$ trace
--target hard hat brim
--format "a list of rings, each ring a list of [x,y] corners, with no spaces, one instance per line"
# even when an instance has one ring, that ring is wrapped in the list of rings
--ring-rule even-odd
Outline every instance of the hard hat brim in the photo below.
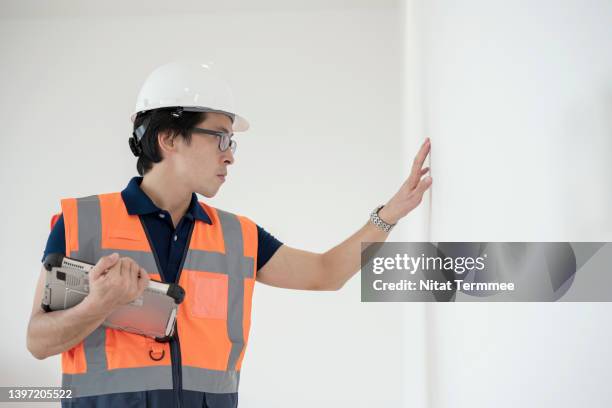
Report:
[[[189,107],[182,107],[184,111],[195,112],[206,112],[219,113],[224,114],[228,116],[232,119],[232,132],[243,132],[248,130],[250,126],[249,122],[243,117],[234,113],[221,110],[203,107],[195,106]],[[135,120],[137,114],[144,111],[133,112],[130,117],[132,124]],[[153,109],[166,108],[170,106],[161,106],[158,108]]]
[[[248,130],[250,126],[249,122],[241,116],[239,115],[235,115],[235,118],[232,127],[234,132],[243,132]]]

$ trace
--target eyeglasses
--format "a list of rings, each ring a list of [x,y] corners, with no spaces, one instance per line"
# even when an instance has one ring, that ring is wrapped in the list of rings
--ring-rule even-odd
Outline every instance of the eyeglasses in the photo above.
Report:
[[[237,146],[237,142],[231,139],[234,133],[229,133],[220,131],[216,131],[208,129],[198,128],[197,127],[192,130],[193,133],[207,134],[219,137],[219,147],[220,151],[225,152],[229,147],[234,155]]]

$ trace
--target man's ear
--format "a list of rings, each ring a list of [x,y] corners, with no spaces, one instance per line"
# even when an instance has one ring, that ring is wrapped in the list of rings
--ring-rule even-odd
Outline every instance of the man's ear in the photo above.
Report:
[[[166,131],[158,132],[158,144],[160,149],[160,153],[163,157],[169,153],[176,150],[176,143],[175,138],[170,132]]]

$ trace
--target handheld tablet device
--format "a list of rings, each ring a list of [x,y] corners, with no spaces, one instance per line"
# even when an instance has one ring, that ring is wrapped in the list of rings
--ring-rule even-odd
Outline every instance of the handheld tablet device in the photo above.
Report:
[[[119,307],[107,317],[103,324],[105,326],[151,337],[161,342],[169,341],[174,332],[177,309],[179,304],[183,301],[185,292],[178,284],[150,280],[148,286],[140,297],[128,304]],[[42,307],[46,312],[71,308],[81,302],[89,294],[89,283],[88,274],[94,265],[66,257],[62,254],[54,253],[47,256],[43,263],[47,272]]]

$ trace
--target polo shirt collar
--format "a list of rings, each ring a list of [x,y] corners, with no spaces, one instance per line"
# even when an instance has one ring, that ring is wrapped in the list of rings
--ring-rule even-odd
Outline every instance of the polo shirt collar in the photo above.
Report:
[[[145,193],[140,187],[143,177],[133,177],[125,188],[121,193],[122,198],[129,214],[132,215],[141,215],[153,213],[157,213],[161,211]],[[212,225],[211,219],[198,202],[197,195],[192,193],[191,201],[186,214],[194,218],[205,222],[208,224]]]

